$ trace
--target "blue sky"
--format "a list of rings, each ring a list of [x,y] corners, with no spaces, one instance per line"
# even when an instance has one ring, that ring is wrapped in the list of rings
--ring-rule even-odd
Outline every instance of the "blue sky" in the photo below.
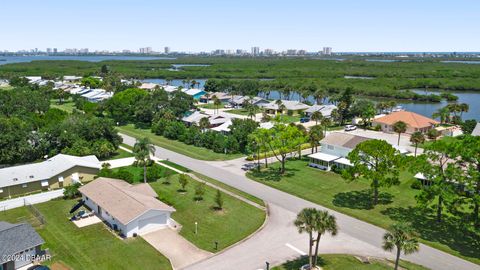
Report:
[[[136,50],[140,47],[152,46],[154,50],[161,50],[166,45],[177,51],[210,51],[216,49],[248,49],[253,46],[283,50],[291,48],[319,51],[324,46],[331,46],[336,51],[480,51],[480,1],[476,0],[402,0],[329,0],[294,0],[290,1],[256,0],[231,1],[225,0],[170,1],[122,0],[2,0],[0,7],[0,50],[12,50],[38,48],[44,51],[46,47],[69,48],[81,48],[118,50],[127,49]]]

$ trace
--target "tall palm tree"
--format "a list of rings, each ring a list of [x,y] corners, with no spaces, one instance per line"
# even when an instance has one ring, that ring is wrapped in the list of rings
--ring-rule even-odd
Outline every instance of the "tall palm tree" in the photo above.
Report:
[[[397,270],[398,268],[401,252],[403,251],[404,255],[412,254],[419,251],[419,244],[417,239],[413,233],[412,229],[404,223],[399,223],[391,226],[388,232],[384,234],[383,239],[383,249],[389,251],[396,249],[396,257],[394,270]]]
[[[440,123],[442,124],[447,122],[449,118],[450,114],[450,111],[448,107],[442,107],[432,114],[432,117],[435,118],[440,118]]]
[[[317,265],[318,249],[321,236],[327,232],[331,233],[332,235],[336,235],[338,231],[338,226],[337,226],[335,217],[331,215],[326,211],[318,210],[314,208],[305,208],[298,214],[294,224],[298,230],[300,234],[305,232],[309,234],[309,269],[314,269]],[[312,250],[315,243],[315,251]],[[314,239],[314,233],[316,233],[316,237]]]
[[[299,233],[308,233],[309,239],[309,250],[308,254],[309,262],[309,269],[312,269],[313,265],[312,255],[314,242],[313,234],[315,230],[315,226],[317,210],[314,208],[305,208],[299,213],[298,214],[295,221],[294,220],[294,224],[297,228]]]
[[[327,117],[323,117],[320,123],[324,128],[324,134],[325,138],[327,134],[327,129],[332,123],[332,122],[331,118]]]
[[[324,89],[317,89],[313,94],[313,96],[315,100],[317,105],[321,104],[322,102],[323,104],[323,100],[326,96],[326,94],[324,90]]]
[[[407,128],[407,124],[405,122],[401,121],[398,121],[393,124],[393,128],[394,132],[398,133],[398,146],[400,142],[400,137],[402,133],[406,132]]]
[[[317,126],[319,124],[317,123],[323,120],[323,116],[321,112],[317,111],[316,111],[314,112],[313,112],[311,116],[311,120],[314,120]]]
[[[312,127],[311,127],[309,131],[308,136],[309,141],[312,148],[311,153],[317,152],[317,150],[321,140],[324,138],[322,126],[316,125]]]
[[[419,131],[417,131],[413,133],[410,138],[410,142],[414,144],[415,146],[415,151],[414,155],[415,157],[417,156],[417,152],[418,144],[425,142],[425,137],[423,133]]]
[[[392,112],[394,108],[395,107],[397,106],[397,102],[393,100],[389,101],[387,103],[390,110]]]
[[[216,112],[218,115],[219,111],[219,107],[222,103],[221,102],[217,97],[215,94],[213,97],[213,103],[215,107]]]
[[[147,180],[146,173],[146,169],[147,165],[150,161],[150,155],[153,155],[155,152],[155,148],[150,142],[149,138],[145,137],[145,138],[137,140],[134,146],[133,151],[137,164],[143,166],[144,172],[144,182],[145,184]]]
[[[313,267],[317,267],[318,257],[318,251],[320,240],[322,235],[328,232],[329,233],[333,236],[335,236],[338,232],[338,227],[337,225],[335,216],[331,215],[330,215],[328,211],[317,210],[316,220],[315,225],[315,231],[317,232],[317,236],[315,242],[315,250],[314,254]]]
[[[461,120],[463,116],[463,112],[464,113],[469,111],[469,105],[466,103],[461,103],[460,105],[459,103],[460,115],[460,120]]]

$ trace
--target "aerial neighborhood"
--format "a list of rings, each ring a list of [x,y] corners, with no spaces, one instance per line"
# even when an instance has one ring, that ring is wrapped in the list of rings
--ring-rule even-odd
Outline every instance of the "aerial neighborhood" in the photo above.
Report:
[[[480,270],[480,73],[477,2],[461,0],[454,3],[419,1],[414,3],[326,1],[300,1],[289,3],[245,0],[234,5],[227,1],[150,1],[146,4],[127,0],[113,4],[105,1],[74,3],[70,1],[6,1],[1,5],[0,80],[0,270],[351,270]]]

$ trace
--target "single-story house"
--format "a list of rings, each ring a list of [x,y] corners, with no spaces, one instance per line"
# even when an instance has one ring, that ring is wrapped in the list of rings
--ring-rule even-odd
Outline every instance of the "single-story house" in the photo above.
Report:
[[[472,132],[471,135],[476,136],[480,136],[480,123],[477,123],[476,126]]]
[[[80,76],[70,76],[66,75],[68,76],[63,76],[63,81],[68,82],[74,82],[79,81],[83,78]]]
[[[26,78],[29,82],[30,83],[37,83],[41,81],[42,79],[42,77],[40,76],[26,76],[23,78]]]
[[[282,112],[280,109],[280,105],[276,103],[278,102],[276,101],[271,101],[270,103],[262,105],[263,109],[268,113],[270,114],[285,113],[291,112],[293,114],[297,114],[310,108],[310,106],[298,101],[286,100],[282,100],[281,102],[285,107],[285,108]]]
[[[13,224],[1,221],[0,222],[0,270],[11,270],[18,269],[35,261],[42,255],[41,247],[45,242],[33,228],[30,224],[26,223]]]
[[[190,114],[183,117],[182,120],[187,126],[194,125],[198,125],[201,119],[204,118],[210,118],[210,116],[205,114],[198,111],[195,111]]]
[[[229,120],[218,126],[211,128],[211,130],[219,132],[226,135],[227,134],[231,132],[230,127],[232,124],[232,122],[229,118]]]
[[[227,93],[221,92],[208,92],[199,99],[200,102],[205,103],[213,102],[214,95],[220,102],[224,103],[228,103],[231,98],[231,95]]]
[[[167,85],[162,85],[161,88],[168,93],[171,93],[178,90],[178,87],[177,86]]]
[[[181,91],[188,95],[192,96],[194,99],[198,100],[203,96],[207,93],[206,92],[200,89],[195,88],[192,88],[188,89],[184,89]]]
[[[236,108],[240,108],[243,107],[244,103],[248,101],[250,103],[253,105],[261,107],[262,106],[270,103],[271,102],[267,100],[259,97],[255,97],[245,96],[236,95],[232,97],[228,100],[229,104]]]
[[[321,147],[320,152],[309,155],[310,161],[310,166],[315,167],[329,171],[332,167],[334,165],[339,168],[344,168],[352,165],[346,157],[358,144],[371,139],[364,137],[347,133],[337,132],[332,132],[320,141]]]
[[[106,90],[100,89],[90,89],[90,91],[81,95],[83,97],[87,99],[88,101],[93,102],[98,102],[107,99],[111,98],[113,96],[113,92],[107,92]]]
[[[94,155],[81,157],[59,154],[42,162],[16,166],[8,167],[0,169],[0,198],[4,198],[14,196],[40,191],[62,188],[76,182],[85,182],[93,180],[94,176],[98,173],[101,167],[99,160]]]
[[[407,124],[407,128],[406,133],[411,134],[418,131],[425,133],[429,130],[433,128],[440,123],[435,120],[413,112],[405,111],[396,111],[398,112],[393,112],[383,117],[377,118],[372,121],[372,125],[375,126],[380,125],[382,132],[394,133],[393,126],[396,122],[401,121],[405,122]]]
[[[323,117],[328,118],[332,117],[331,116],[332,111],[335,109],[337,109],[337,106],[329,104],[330,105],[314,105],[309,108],[305,110],[305,115],[309,117],[315,112],[317,111],[321,113]]]
[[[160,201],[156,192],[152,189],[150,185],[145,183],[132,185],[122,180],[101,177],[79,188],[84,204],[97,214],[96,215],[110,225],[114,230],[118,230],[124,237],[129,237],[169,226],[173,226],[175,223],[170,217],[171,213],[175,211],[174,208]]]
[[[156,88],[160,88],[160,85],[155,83],[154,83],[144,82],[146,83],[142,83],[142,85],[137,88],[147,90],[152,90]]]

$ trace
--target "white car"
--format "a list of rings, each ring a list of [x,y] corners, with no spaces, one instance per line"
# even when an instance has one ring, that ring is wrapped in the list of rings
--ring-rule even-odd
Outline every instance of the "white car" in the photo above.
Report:
[[[353,125],[347,125],[344,127],[344,131],[351,131],[356,130],[357,127]]]

